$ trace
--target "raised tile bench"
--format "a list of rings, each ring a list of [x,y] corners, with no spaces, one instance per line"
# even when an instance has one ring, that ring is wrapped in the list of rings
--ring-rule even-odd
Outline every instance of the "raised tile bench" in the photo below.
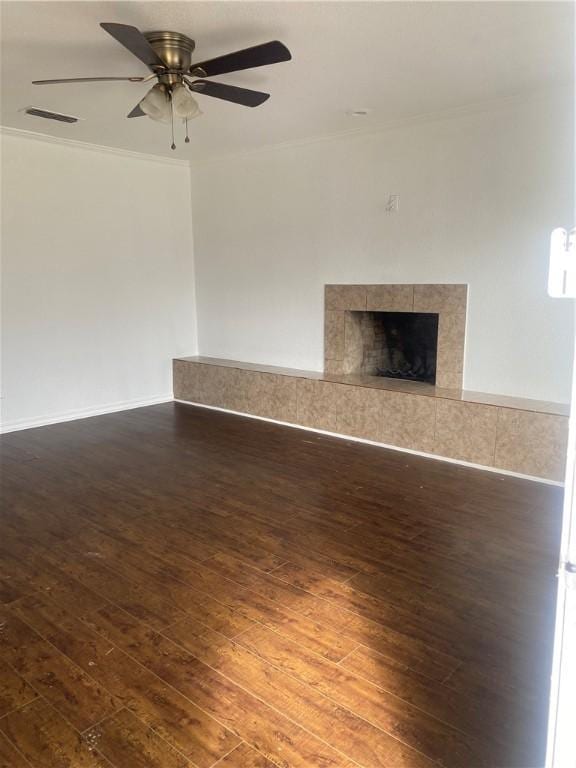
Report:
[[[563,481],[569,406],[526,399],[439,388],[431,385],[374,377],[326,374],[202,357],[188,357],[173,360],[174,395],[177,399],[373,441],[395,447],[403,448],[554,481]]]

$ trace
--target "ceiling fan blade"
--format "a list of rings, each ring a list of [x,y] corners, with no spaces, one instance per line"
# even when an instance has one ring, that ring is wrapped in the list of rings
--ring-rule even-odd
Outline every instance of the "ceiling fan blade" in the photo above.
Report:
[[[142,77],[86,77],[74,78],[52,79],[32,81],[32,84],[38,85],[49,84],[76,83],[91,82],[119,81],[140,82],[150,79],[147,77]]]
[[[127,116],[127,118],[133,118],[137,117],[144,116],[147,114],[141,109],[140,105],[140,101],[131,111]]]
[[[278,41],[273,41],[255,46],[192,65],[190,69],[191,74],[201,77],[207,77],[287,61],[292,58],[290,52],[285,45]]]
[[[220,99],[250,107],[257,107],[269,98],[270,94],[220,83],[203,80],[197,80],[192,82],[187,81],[190,88],[195,92]]]
[[[150,68],[160,67],[165,69],[166,65],[157,54],[141,32],[136,27],[115,23],[100,23],[100,26]]]

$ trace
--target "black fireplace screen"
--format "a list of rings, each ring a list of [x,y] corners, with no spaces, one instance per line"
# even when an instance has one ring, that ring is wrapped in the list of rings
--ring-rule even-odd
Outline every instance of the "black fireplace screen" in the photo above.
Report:
[[[383,353],[377,371],[378,376],[434,383],[436,378],[437,343],[438,337],[438,314],[427,313],[387,312],[375,312],[376,335],[383,346]]]

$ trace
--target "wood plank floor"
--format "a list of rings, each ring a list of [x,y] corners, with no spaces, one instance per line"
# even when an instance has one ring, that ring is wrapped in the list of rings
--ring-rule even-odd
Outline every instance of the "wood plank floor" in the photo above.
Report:
[[[2,523],[0,549],[0,768],[411,768],[538,768],[543,765],[561,498],[561,489],[192,407],[173,403],[6,435],[2,439]]]

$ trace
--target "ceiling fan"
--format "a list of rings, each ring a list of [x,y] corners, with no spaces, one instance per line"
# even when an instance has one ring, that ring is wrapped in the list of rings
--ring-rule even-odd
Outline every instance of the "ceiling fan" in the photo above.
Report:
[[[188,120],[198,116],[201,112],[191,92],[197,93],[250,107],[257,107],[269,98],[269,94],[205,79],[213,76],[290,60],[292,55],[285,45],[278,41],[272,41],[193,64],[191,59],[195,44],[193,40],[178,32],[162,31],[142,33],[136,27],[115,23],[101,23],[100,26],[146,65],[151,72],[149,76],[121,77],[86,77],[32,81],[36,85],[86,82],[123,81],[142,83],[156,79],[156,83],[126,117],[131,118],[147,115],[152,119],[172,123],[172,150],[176,148],[174,141],[174,118],[180,118],[186,122],[186,134],[185,141],[189,143]]]

